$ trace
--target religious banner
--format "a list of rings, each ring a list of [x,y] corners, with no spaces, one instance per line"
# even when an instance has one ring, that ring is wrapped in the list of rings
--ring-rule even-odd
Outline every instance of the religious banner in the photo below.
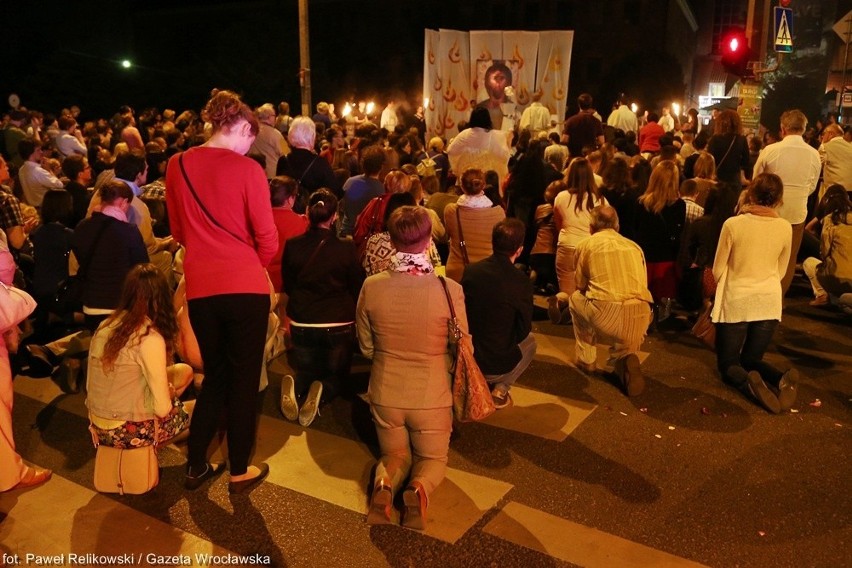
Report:
[[[480,107],[489,109],[494,128],[507,131],[513,130],[523,111],[536,96],[560,122],[565,110],[573,35],[572,31],[529,32],[525,31],[467,31],[443,30],[426,30],[424,56],[424,79],[423,88],[428,136],[440,136],[448,140],[458,132],[458,123],[469,120],[471,108]]]

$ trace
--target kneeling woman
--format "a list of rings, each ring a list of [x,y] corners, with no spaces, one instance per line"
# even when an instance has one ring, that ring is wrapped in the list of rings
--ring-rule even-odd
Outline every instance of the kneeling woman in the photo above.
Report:
[[[168,365],[172,358],[178,329],[168,284],[160,271],[152,264],[145,263],[132,268],[125,282],[119,306],[98,328],[92,339],[89,354],[87,406],[89,410],[93,442],[119,448],[132,448],[167,442],[188,427],[191,409],[178,399],[192,379],[192,369],[186,364]]]
[[[718,367],[723,380],[739,389],[773,414],[790,408],[795,401],[798,373],[794,368],[784,373],[762,359],[782,316],[782,279],[786,271],[791,249],[792,230],[790,224],[779,217],[776,209],[782,203],[783,183],[776,174],[761,174],[756,177],[747,190],[747,204],[739,215],[728,219],[722,227],[713,268],[717,289],[711,317],[716,324],[716,347]]]
[[[371,524],[389,523],[394,493],[408,480],[403,496],[405,507],[402,524],[411,528],[424,529],[428,497],[445,477],[452,421],[451,369],[453,360],[448,348],[448,324],[451,314],[447,296],[426,254],[431,238],[431,223],[427,212],[421,207],[405,206],[394,211],[388,222],[389,237],[396,251],[390,269],[367,278],[361,291],[357,308],[357,333],[363,355],[373,360],[368,393],[382,455],[377,466],[367,522]],[[463,291],[459,284],[448,279],[446,283],[462,331],[468,332]]]

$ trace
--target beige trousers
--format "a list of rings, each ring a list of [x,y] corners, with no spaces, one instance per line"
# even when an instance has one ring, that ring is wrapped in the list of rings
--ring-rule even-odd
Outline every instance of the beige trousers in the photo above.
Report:
[[[804,223],[792,224],[792,238],[790,258],[786,272],[782,280],[782,297],[786,295],[791,285],[794,276],[798,253],[803,239],[804,228],[805,224]]]
[[[567,302],[576,289],[575,278],[575,247],[557,246],[555,263],[556,271],[559,287],[559,292],[557,296],[561,302]]]
[[[639,300],[629,300],[623,303],[588,300],[581,292],[577,291],[570,297],[569,306],[572,316],[576,342],[575,346],[577,362],[593,365],[597,360],[596,343],[610,344],[609,364],[614,365],[617,360],[629,354],[638,352],[644,339],[652,317],[649,303]]]
[[[390,481],[393,490],[396,494],[410,474],[410,481],[417,481],[421,483],[428,497],[444,478],[446,473],[450,436],[452,428],[452,407],[429,409],[401,409],[375,405],[371,405],[371,411],[376,428],[381,451],[381,455],[376,468],[376,480],[384,478]]]

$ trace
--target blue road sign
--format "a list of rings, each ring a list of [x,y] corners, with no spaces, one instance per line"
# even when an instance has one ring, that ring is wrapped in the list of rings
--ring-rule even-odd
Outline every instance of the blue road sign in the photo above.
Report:
[[[793,50],[793,12],[791,8],[776,6],[774,9],[774,48],[776,52],[783,53],[791,53]]]

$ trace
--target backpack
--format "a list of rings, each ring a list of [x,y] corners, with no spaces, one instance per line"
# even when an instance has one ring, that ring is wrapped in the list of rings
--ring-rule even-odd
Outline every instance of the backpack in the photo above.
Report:
[[[417,173],[421,178],[426,177],[437,176],[436,169],[437,164],[428,154],[417,164],[416,169]]]

